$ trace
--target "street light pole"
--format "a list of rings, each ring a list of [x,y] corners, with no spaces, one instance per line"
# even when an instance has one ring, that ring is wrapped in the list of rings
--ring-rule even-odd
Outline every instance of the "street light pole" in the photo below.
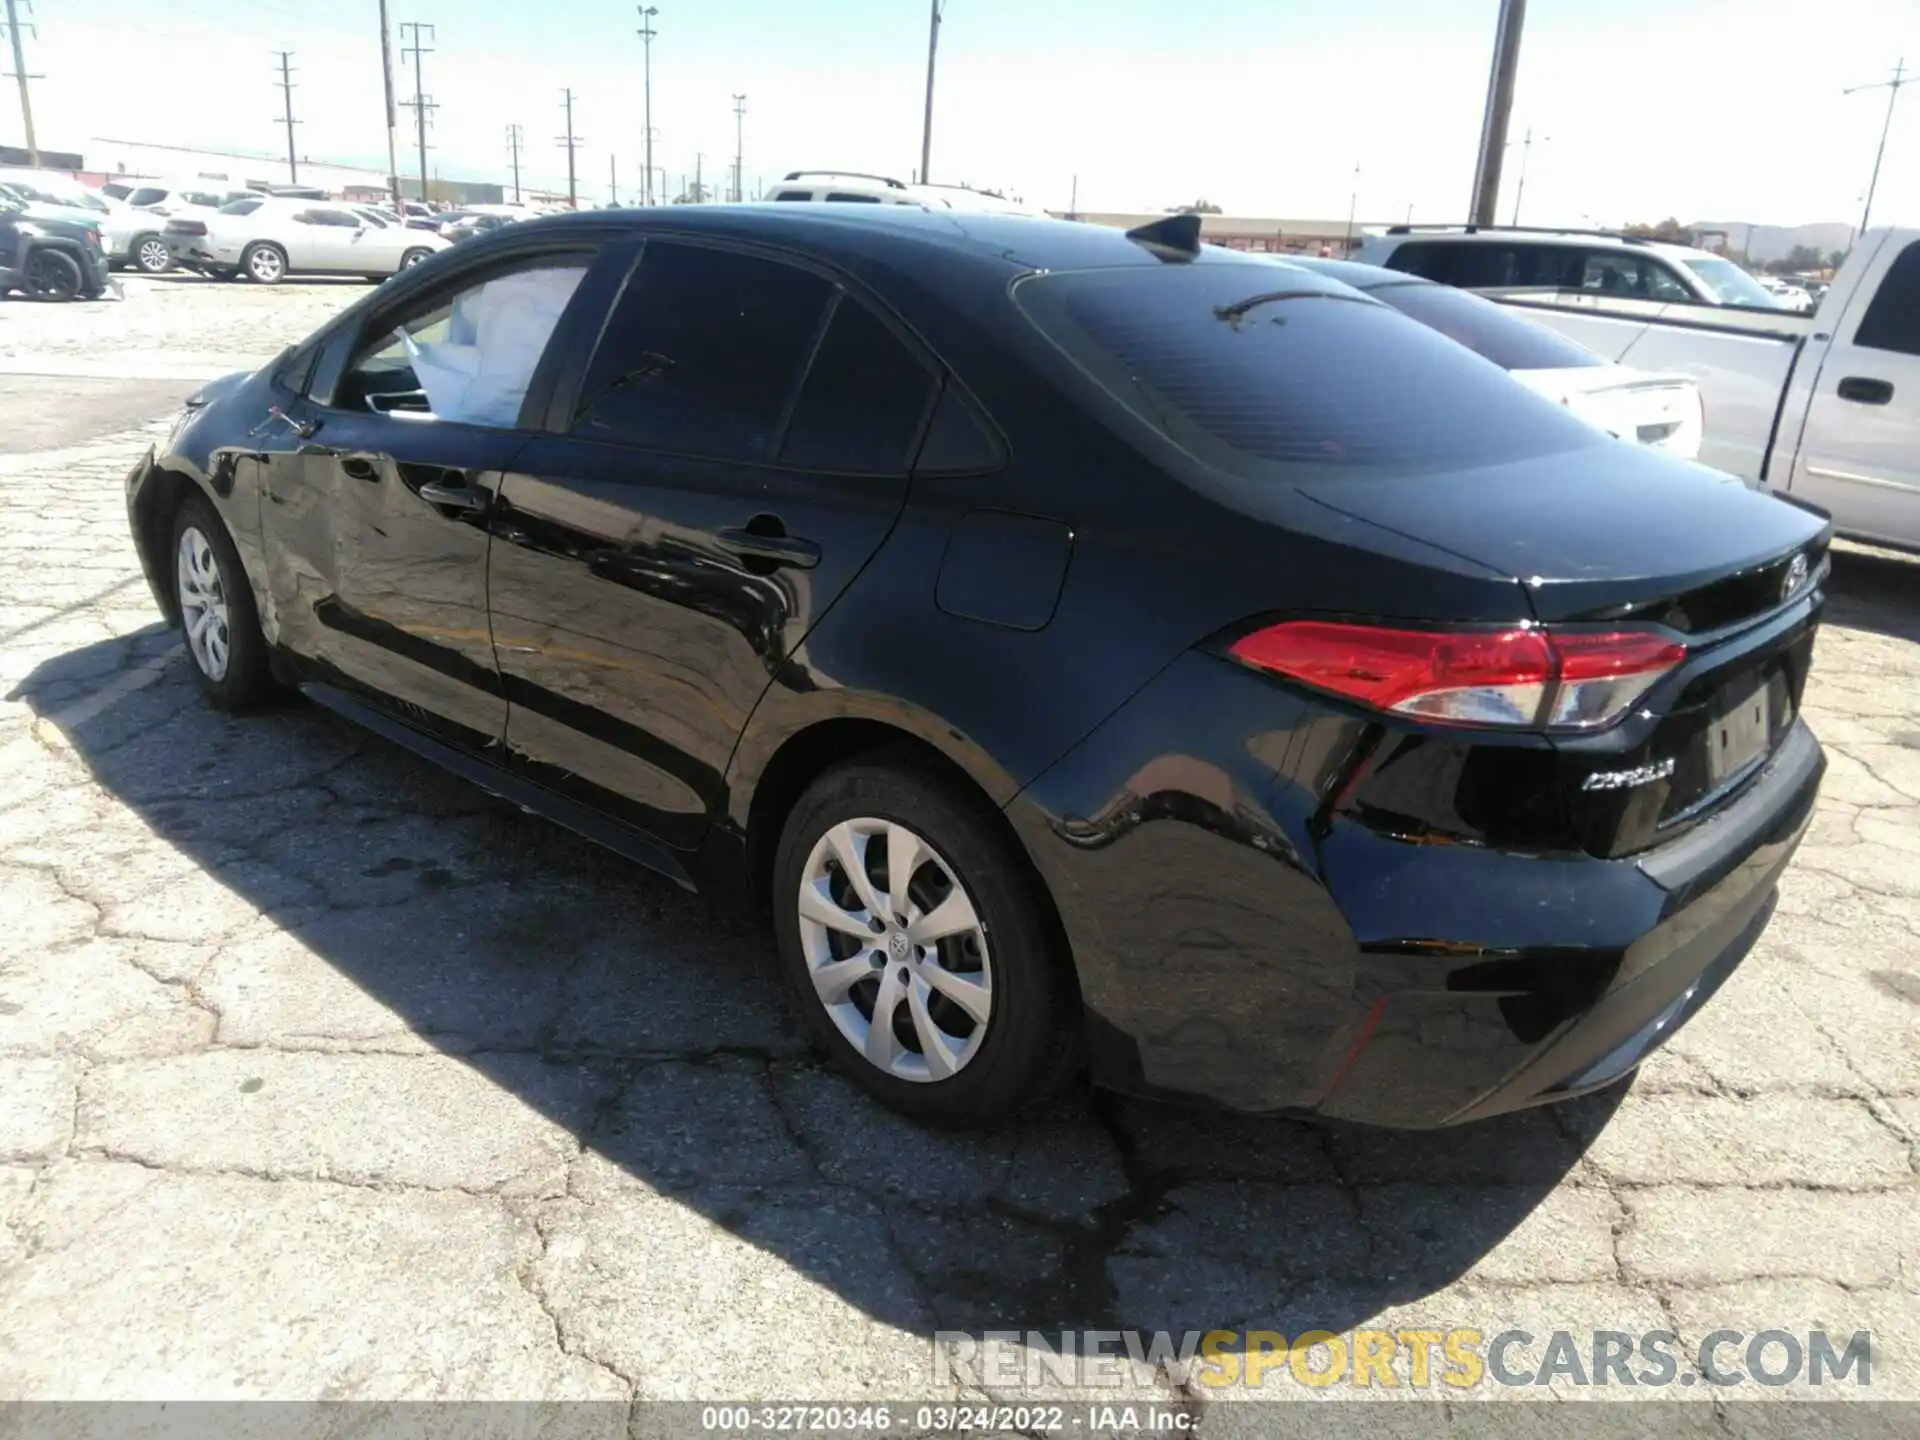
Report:
[[[930,0],[930,27],[922,147],[919,181],[922,185],[930,183],[929,171],[936,57],[942,14],[943,0]]]
[[[1920,79],[1920,74],[1908,74],[1904,68],[1904,56],[1897,61],[1892,80],[1848,88],[1843,94],[1849,95],[1866,90],[1885,88],[1889,89],[1889,99],[1859,227],[1859,234],[1864,235],[1868,229],[1875,192],[1899,92],[1903,87]]]
[[[736,203],[744,202],[743,153],[743,121],[746,98],[745,94],[735,94],[733,97],[736,120],[736,150],[734,162],[734,175],[733,198]]]
[[[655,203],[653,185],[653,128],[651,124],[651,41],[656,33],[651,22],[659,12],[656,6],[644,6],[637,9],[643,24],[637,33],[643,39],[644,55],[644,105],[643,122],[645,129],[645,146],[644,165],[645,169],[644,204],[650,207]]]
[[[1469,223],[1488,227],[1495,223],[1503,160],[1525,16],[1526,0],[1502,0],[1469,212]]]

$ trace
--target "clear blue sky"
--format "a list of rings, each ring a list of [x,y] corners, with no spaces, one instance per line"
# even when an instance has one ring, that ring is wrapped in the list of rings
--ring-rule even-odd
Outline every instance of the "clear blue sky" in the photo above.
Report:
[[[1077,189],[1081,209],[1149,210],[1204,196],[1239,214],[1343,216],[1356,189],[1362,220],[1459,217],[1469,184],[1498,0],[948,0],[937,91],[933,177],[1003,187],[1059,209]],[[1818,8],[1761,0],[1532,0],[1513,125],[1542,137],[1530,154],[1524,220],[1571,223],[1664,217],[1792,223],[1857,218],[1886,92],[1843,98],[1842,87],[1884,78],[1901,52],[1920,64],[1920,0],[1828,0]],[[303,155],[384,166],[376,0],[41,0],[29,52],[42,145],[82,150],[98,135],[276,153],[283,145],[271,51],[295,50]],[[794,167],[832,165],[906,175],[918,162],[927,18],[925,0],[657,0],[654,81],[655,160],[676,183],[702,153],[709,177],[732,159],[732,93],[745,92],[747,181]],[[611,154],[626,197],[639,187],[642,52],[631,0],[393,0],[392,19],[436,24],[425,89],[439,102],[432,165],[450,177],[504,178],[506,123],[525,126],[529,179],[550,184],[564,177],[559,87],[575,88],[583,185],[604,199]],[[1904,96],[1876,208],[1880,217],[1920,220],[1920,88]],[[0,95],[0,138],[18,143],[20,121],[10,93]],[[1512,206],[1517,164],[1509,164],[1503,218]]]

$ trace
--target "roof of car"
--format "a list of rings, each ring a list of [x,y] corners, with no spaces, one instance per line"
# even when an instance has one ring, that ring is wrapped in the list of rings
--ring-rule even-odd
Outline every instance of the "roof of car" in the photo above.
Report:
[[[515,244],[540,227],[577,227],[629,231],[682,232],[800,244],[817,249],[867,253],[890,246],[942,251],[979,260],[1002,262],[1010,270],[1078,269],[1163,263],[1154,253],[1115,228],[1041,217],[965,211],[927,211],[914,206],[795,205],[769,202],[647,207],[576,213],[530,220],[471,243],[492,243],[496,236],[511,235]],[[1214,246],[1202,246],[1194,259],[1200,263],[1260,263],[1260,259]]]
[[[1418,276],[1373,265],[1350,261],[1301,256],[1286,256],[1283,263],[1298,268],[1309,269],[1357,289],[1368,290],[1387,285],[1415,285],[1430,286],[1436,283]]]
[[[1454,227],[1394,226],[1383,232],[1367,234],[1365,241],[1371,244],[1383,241],[1398,244],[1439,240],[1449,243],[1521,243],[1554,246],[1579,246],[1585,248],[1614,248],[1648,251],[1676,258],[1715,258],[1712,253],[1693,246],[1651,238],[1600,231],[1569,230],[1559,231],[1545,228],[1489,226],[1485,227]]]

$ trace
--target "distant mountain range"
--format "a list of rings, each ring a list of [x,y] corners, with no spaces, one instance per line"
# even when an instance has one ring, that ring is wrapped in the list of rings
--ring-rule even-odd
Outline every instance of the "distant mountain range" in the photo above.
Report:
[[[1699,221],[1688,223],[1698,237],[1702,232],[1719,231],[1726,233],[1728,248],[1734,251],[1745,250],[1754,263],[1763,263],[1784,259],[1795,246],[1811,246],[1823,256],[1849,247],[1853,237],[1853,227],[1845,223],[1815,223],[1791,227],[1768,225],[1754,225],[1741,221]]]

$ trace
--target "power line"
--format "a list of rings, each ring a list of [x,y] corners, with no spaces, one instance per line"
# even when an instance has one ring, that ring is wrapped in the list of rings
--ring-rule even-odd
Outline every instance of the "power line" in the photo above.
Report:
[[[520,157],[523,140],[522,127],[517,123],[510,123],[507,128],[507,136],[510,149],[514,194],[515,204],[521,203],[520,166]]]
[[[652,28],[652,19],[659,13],[656,6],[642,6],[637,9],[643,25],[636,33],[643,39],[644,53],[644,113],[643,117],[645,156],[644,203],[649,206],[654,205],[653,174],[653,148],[654,130],[651,123],[651,42],[657,32]]]
[[[743,120],[745,109],[746,95],[736,93],[733,97],[736,122],[736,150],[734,160],[734,169],[733,200],[737,203],[744,200],[743,161]]]
[[[567,153],[569,209],[578,209],[576,169],[576,157],[578,149],[584,144],[584,137],[577,137],[573,130],[573,116],[574,92],[566,87],[563,91],[563,104],[566,120],[566,134],[562,137],[556,137],[556,143],[565,147]]]
[[[298,185],[298,180],[295,135],[294,127],[298,124],[293,115],[291,96],[292,89],[290,60],[292,52],[277,52],[280,63],[280,86],[283,92],[283,102],[284,116],[280,121],[286,128],[290,185]]]
[[[22,39],[22,24],[17,15],[17,0],[4,0],[6,16],[5,25],[10,38],[13,67],[10,75],[17,80],[24,131],[30,166],[38,167],[41,161],[32,114],[29,89],[29,80],[44,78],[42,74],[30,74],[26,69]],[[30,13],[32,0],[24,0]],[[37,27],[28,22],[28,28],[33,28],[37,38]]]
[[[404,43],[407,30],[413,31],[413,42],[410,48],[403,45],[402,57],[412,56],[416,75],[415,99],[405,104],[415,109],[421,198],[423,204],[427,202],[429,196],[426,134],[430,112],[438,107],[424,91],[422,76],[422,57],[435,51],[420,44],[423,30],[429,39],[435,38],[435,27],[431,24],[404,22],[400,26]]]
[[[1911,74],[1905,71],[1903,56],[1896,63],[1891,80],[1847,88],[1842,94],[1850,95],[1863,91],[1884,88],[1889,90],[1887,110],[1877,148],[1869,186],[1865,198],[1859,232],[1863,237],[1868,228],[1878,179],[1896,104],[1900,90],[1920,79],[1920,73]]]

